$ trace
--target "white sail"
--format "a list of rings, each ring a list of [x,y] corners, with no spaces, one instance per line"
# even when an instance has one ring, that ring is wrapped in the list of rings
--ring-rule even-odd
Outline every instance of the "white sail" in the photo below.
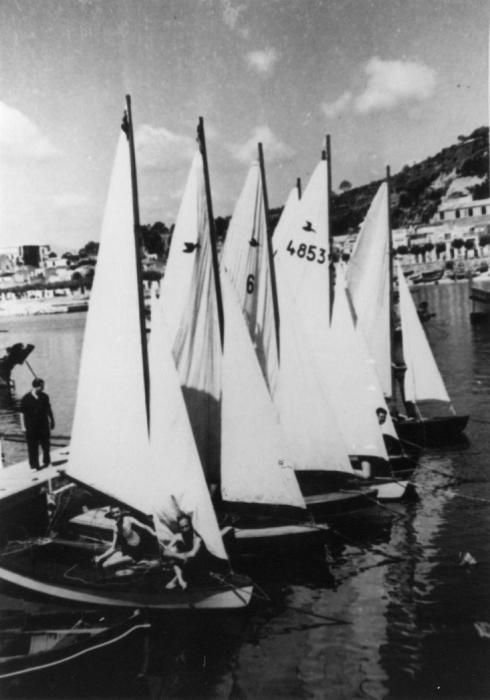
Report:
[[[425,400],[436,400],[450,403],[450,399],[430,347],[406,281],[399,263],[397,263],[398,284],[400,299],[399,304],[400,312],[404,360],[407,368],[404,379],[405,400],[415,403]]]
[[[331,328],[333,352],[332,361],[335,365],[331,380],[335,390],[335,405],[340,427],[350,455],[358,455],[373,456],[387,459],[387,454],[376,412],[380,405],[375,385],[372,380],[355,327],[351,309],[348,301],[344,275],[341,266],[337,264],[335,291]]]
[[[274,242],[278,293],[282,318],[284,304],[280,298],[282,292],[287,286],[301,311],[303,325],[319,368],[325,368],[325,353],[328,345],[329,319],[330,307],[329,272],[328,191],[327,162],[322,159],[315,169],[301,199],[293,209],[294,213],[286,235],[281,234],[281,239]]]
[[[153,495],[153,514],[167,525],[174,524],[180,514],[184,513],[191,516],[194,529],[202,538],[209,552],[220,558],[226,558],[226,554],[190,424],[175,364],[171,353],[167,329],[158,302],[152,305],[152,322],[149,351],[151,386],[151,418],[150,443],[152,476],[150,489]]]
[[[347,269],[347,283],[357,317],[357,322],[363,333],[371,355],[375,361],[385,396],[392,397],[390,326],[390,245],[388,188],[385,181],[380,187],[372,202],[357,238],[356,244]]]
[[[67,470],[69,475],[146,513],[150,507],[148,483],[145,475],[148,467],[148,434],[143,367],[143,354],[138,296],[137,264],[133,228],[132,198],[129,151],[126,136],[121,132],[112,174],[100,240],[97,268],[94,279],[82,350],[69,459]]]
[[[315,170],[301,199],[296,202],[292,198],[288,214],[278,240],[274,240],[280,319],[280,369],[277,393],[274,398],[289,448],[289,458],[295,469],[352,471],[345,443],[337,422],[329,376],[335,369],[329,362],[330,356],[328,242],[328,189],[326,161],[321,161]]]
[[[238,297],[225,271],[221,273],[225,320],[225,337],[223,361],[222,435],[222,466],[221,489],[223,499],[227,501],[306,507],[293,470],[288,464],[279,422],[243,317]]]
[[[221,347],[219,321],[211,248],[202,156],[197,151],[192,164],[174,230],[164,277],[162,281],[160,299],[163,306],[173,352],[199,453],[208,478],[217,480],[219,472],[219,455],[221,372]]]
[[[275,252],[280,247],[287,244],[289,239],[285,240],[290,234],[291,226],[295,216],[296,207],[300,200],[298,188],[296,186],[290,190],[290,191],[278,222],[274,230],[273,237],[273,248]]]
[[[259,163],[254,163],[249,171],[243,188],[234,210],[227,233],[221,261],[221,265],[226,270],[238,296],[261,367],[270,392],[274,394],[278,369],[278,340],[276,330],[276,315],[274,304],[269,251],[268,232],[261,174]]]

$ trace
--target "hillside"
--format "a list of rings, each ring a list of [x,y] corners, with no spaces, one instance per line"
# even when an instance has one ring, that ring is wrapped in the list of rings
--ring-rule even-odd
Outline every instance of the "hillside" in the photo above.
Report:
[[[433,216],[443,196],[449,194],[452,184],[456,185],[464,178],[465,190],[471,192],[476,199],[489,197],[488,180],[488,127],[479,127],[468,136],[458,136],[458,143],[445,148],[435,155],[413,165],[406,165],[400,172],[393,174],[391,180],[392,202],[392,227],[397,228],[413,224],[427,223]],[[339,194],[334,194],[332,204],[332,213],[333,235],[339,235],[356,231],[363,219],[381,181],[375,181],[365,185],[349,189]],[[451,195],[455,195],[459,192],[452,187]]]

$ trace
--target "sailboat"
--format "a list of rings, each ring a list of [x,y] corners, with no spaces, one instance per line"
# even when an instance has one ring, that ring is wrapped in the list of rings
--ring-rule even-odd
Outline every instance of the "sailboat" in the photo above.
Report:
[[[285,459],[279,425],[268,388],[274,384],[274,373],[277,366],[277,350],[274,346],[275,338],[261,332],[268,329],[260,319],[269,307],[266,303],[251,304],[247,322],[256,332],[254,348],[241,307],[241,301],[225,270],[217,271],[208,194],[206,163],[202,131],[200,137],[201,146],[193,160],[172,240],[165,277],[162,282],[159,303],[173,340],[173,351],[194,432],[205,467],[205,471],[222,524],[232,526],[233,538],[229,545],[232,555],[268,544],[278,539],[316,536],[325,529],[313,527],[305,516],[305,503],[293,472]],[[264,213],[259,203],[253,212],[257,226],[247,246],[259,251],[263,244],[260,228]],[[256,269],[249,266],[253,261],[233,257],[234,264],[243,266],[245,287],[243,294],[255,284]],[[253,173],[236,208],[241,211],[251,192],[257,194],[256,179]],[[212,407],[204,425],[202,414],[206,402]]]
[[[136,173],[130,97],[119,140],[102,228],[97,270],[95,275],[82,352],[69,458],[66,467],[67,478],[99,494],[102,502],[126,508],[154,530],[160,541],[168,539],[180,514],[188,514],[209,553],[226,565],[227,558],[193,438],[172,356],[165,341],[165,326],[156,322],[151,351],[151,368],[148,359],[139,259]],[[241,608],[249,603],[253,587],[249,579],[228,575],[214,577],[211,573],[185,590],[166,590],[165,583],[171,578],[158,558],[150,564],[132,566],[118,570],[94,566],[93,554],[101,550],[101,544],[69,535],[69,530],[60,530],[64,537],[54,534],[6,547],[0,558],[0,579],[43,595],[85,604],[124,607],[142,607],[161,610]],[[150,422],[150,381],[152,417]],[[110,359],[105,351],[111,346]]]
[[[377,491],[354,486],[356,480],[335,406],[332,402],[334,391],[332,380],[332,342],[330,326],[329,232],[328,227],[328,167],[326,159],[322,159],[317,166],[301,198],[291,196],[278,225],[278,239],[274,234],[275,264],[279,304],[280,334],[280,367],[277,390],[274,399],[288,444],[288,456],[295,470],[308,507],[319,517],[330,515],[360,507],[372,506]]]
[[[342,263],[338,263],[336,267],[335,280],[335,296],[333,305],[331,325],[333,352],[337,360],[335,364],[336,369],[333,378],[337,411],[341,418],[340,424],[354,470],[359,476],[376,484],[379,500],[397,500],[411,496],[413,488],[407,479],[414,470],[414,463],[401,455],[395,458],[388,453],[377,413],[380,409],[384,409],[388,418],[389,412],[374,367],[368,355],[366,345],[360,329],[355,326],[352,306],[349,302]],[[392,421],[388,420],[382,429],[390,436],[392,443],[396,438],[396,434]]]
[[[424,372],[427,381],[429,375],[434,378],[427,382],[427,387],[437,385],[439,393],[443,382],[428,343],[424,343],[423,357],[411,357],[411,348],[417,356],[421,346],[420,333],[426,338],[418,318],[410,313],[410,301],[406,294],[400,308],[402,328],[402,346],[395,344],[394,332],[392,251],[389,200],[389,176],[380,186],[371,204],[358,236],[347,270],[347,284],[356,314],[357,324],[364,336],[371,357],[375,364],[386,399],[394,410],[400,401],[405,411],[411,413],[409,420],[400,419],[395,421],[398,436],[410,446],[419,447],[434,441],[446,441],[461,434],[467,424],[468,416],[455,416],[446,391],[429,397],[422,391],[420,397],[415,397],[412,390],[416,383],[421,391],[420,378],[414,381],[412,373]],[[437,400],[436,413],[428,413],[427,399]],[[407,357],[412,366],[408,377],[409,387],[405,381]],[[403,289],[403,275],[399,278]],[[439,413],[444,406],[444,414]]]
[[[397,261],[397,276],[399,296],[399,312],[400,316],[403,360],[405,369],[403,379],[403,401],[413,419],[401,420],[397,421],[397,430],[402,439],[418,444],[423,444],[450,440],[459,437],[467,425],[469,415],[457,415],[453,406],[430,346],[400,265]]]

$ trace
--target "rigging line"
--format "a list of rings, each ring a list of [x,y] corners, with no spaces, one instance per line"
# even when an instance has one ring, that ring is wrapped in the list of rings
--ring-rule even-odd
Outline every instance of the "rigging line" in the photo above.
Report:
[[[475,418],[472,415],[471,419],[471,422],[474,422],[484,424],[490,424],[490,420],[481,419]]]

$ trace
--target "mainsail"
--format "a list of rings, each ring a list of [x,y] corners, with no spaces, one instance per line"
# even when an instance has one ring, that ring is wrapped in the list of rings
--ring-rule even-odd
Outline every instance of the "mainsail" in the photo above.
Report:
[[[162,281],[160,298],[163,308],[173,352],[199,453],[208,479],[215,481],[219,478],[221,366],[221,349],[219,316],[217,303],[205,187],[202,155],[198,151],[194,157],[177,218],[164,276]]]
[[[365,337],[371,356],[375,360],[377,369],[385,395],[390,398],[393,394],[391,370],[390,308],[390,244],[388,187],[385,181],[379,188],[372,202],[357,238],[356,245],[351,256],[347,270],[347,283],[357,317],[357,322]]]
[[[421,401],[439,401],[450,403],[450,399],[432,352],[400,265],[397,261],[398,288],[399,292],[399,307],[401,323],[403,350],[403,356],[406,367],[404,379],[404,399],[415,404]]]
[[[347,451],[332,403],[333,397],[330,375],[336,368],[328,361],[331,357],[331,344],[329,323],[328,216],[328,190],[327,163],[323,159],[315,170],[301,199],[285,211],[287,218],[286,224],[281,225],[280,236],[274,243],[280,317],[280,340],[281,356],[279,378],[275,401],[289,448],[289,458],[296,469],[305,469],[352,472]]]
[[[150,444],[153,479],[150,487],[154,497],[153,511],[157,525],[161,521],[171,526],[182,513],[191,515],[194,528],[202,538],[208,550],[217,557],[227,558],[189,420],[176,368],[171,353],[167,329],[158,303],[153,303],[149,351],[151,386],[151,439]]]
[[[96,273],[93,284],[83,343],[67,474],[144,512],[151,507],[147,473],[149,454],[147,415],[138,293],[137,263],[133,227],[132,194],[129,152],[126,136],[121,132],[113,169],[102,228]]]
[[[287,463],[283,438],[276,413],[245,323],[236,292],[224,270],[221,275],[225,318],[225,336],[223,362],[222,434],[222,473],[221,488],[223,500],[273,505],[286,505],[304,508],[305,504],[293,470]]]
[[[251,166],[241,193],[234,210],[227,233],[222,255],[221,266],[226,270],[238,296],[239,302],[246,319],[250,335],[254,344],[261,368],[271,394],[275,391],[278,368],[278,351],[273,284],[269,256],[268,230],[260,166],[258,162]]]
[[[336,273],[335,296],[332,315],[331,332],[335,369],[332,373],[331,381],[334,387],[335,405],[340,427],[350,455],[360,455],[380,457],[386,460],[387,454],[377,416],[375,411],[380,405],[375,383],[369,373],[369,367],[365,357],[362,353],[362,345],[359,341],[347,295],[344,274],[341,266],[337,265]]]

